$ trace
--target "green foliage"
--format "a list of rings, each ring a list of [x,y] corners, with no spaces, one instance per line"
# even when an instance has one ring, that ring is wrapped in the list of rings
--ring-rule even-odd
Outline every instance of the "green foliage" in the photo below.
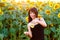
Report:
[[[25,19],[26,17],[27,15],[28,17],[28,11],[24,10],[26,9],[20,10],[16,7],[18,6],[14,6],[8,3],[5,3],[8,5],[4,7],[1,7],[2,11],[3,11],[3,15],[0,15],[0,40],[29,40],[29,39],[25,34],[24,36],[24,31],[27,31],[27,27],[28,21],[27,23]],[[60,38],[60,18],[57,17],[59,16],[57,16],[60,11],[60,8],[54,11],[53,11],[51,7],[47,6],[45,6],[43,10],[44,11],[38,11],[39,14],[42,15],[42,16],[45,20],[48,26],[44,29],[44,34],[45,40],[56,40],[54,39],[59,40]],[[47,11],[47,9],[51,11],[49,15],[48,16],[45,12],[46,9]],[[9,7],[12,6],[16,9],[14,10],[10,9],[9,11],[8,8]]]

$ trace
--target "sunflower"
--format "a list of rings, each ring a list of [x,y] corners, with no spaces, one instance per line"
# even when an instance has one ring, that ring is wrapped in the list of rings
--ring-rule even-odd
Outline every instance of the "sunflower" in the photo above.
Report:
[[[45,13],[48,15],[50,15],[50,10],[46,10]]]
[[[31,2],[29,3],[34,5],[35,3],[36,2]]]
[[[43,6],[43,7],[47,5],[44,3],[42,3],[41,6]]]
[[[29,9],[29,7],[27,5],[25,10],[28,11]]]
[[[1,2],[7,2],[7,0],[1,0]]]
[[[39,14],[38,13],[38,18],[42,18],[43,17]],[[28,23],[28,16],[25,18]]]
[[[29,8],[34,7],[34,5],[32,4],[30,4]]]
[[[39,14],[38,13],[38,18],[42,18],[43,17]]]
[[[33,4],[36,4],[34,2],[30,2],[29,7],[29,8],[33,7],[37,7]]]
[[[19,8],[21,11],[23,6],[21,5],[20,5]]]
[[[30,3],[30,0],[27,0],[26,3]]]
[[[60,13],[58,13],[58,18],[60,18]]]
[[[25,18],[28,23],[28,17]]]
[[[16,9],[12,6],[10,6],[9,5],[8,10],[14,10]]]
[[[39,11],[42,11],[43,10],[42,6],[40,9],[39,7]]]
[[[55,4],[54,7],[55,10],[59,8],[60,8],[60,5],[59,4]]]
[[[44,3],[42,2],[36,2],[37,7],[38,7]]]
[[[0,2],[0,7],[4,7],[8,4],[5,3]]]
[[[19,4],[14,1],[15,2],[11,1],[10,3],[15,6],[16,5],[18,4],[19,6]]]
[[[52,26],[53,26],[53,24],[49,24]]]
[[[52,7],[53,7],[53,2],[49,2],[49,6]]]
[[[0,15],[3,15],[3,12],[0,7]]]
[[[30,24],[32,25],[29,27],[34,28],[34,24]]]

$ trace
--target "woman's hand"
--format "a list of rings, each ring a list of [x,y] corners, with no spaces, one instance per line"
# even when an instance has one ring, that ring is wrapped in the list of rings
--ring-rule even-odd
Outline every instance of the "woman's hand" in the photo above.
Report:
[[[39,18],[36,18],[32,21],[35,23],[39,23]]]
[[[24,32],[25,35],[31,38],[32,38],[32,37],[29,32]]]
[[[47,25],[44,19],[43,18],[39,18],[41,19],[37,22],[40,24],[44,27],[47,27]]]
[[[27,33],[29,32],[24,32],[25,35],[29,34]]]
[[[42,25],[43,27],[47,27],[47,25],[43,18],[40,18],[40,21],[39,18],[35,18],[33,21],[36,23],[38,23]]]

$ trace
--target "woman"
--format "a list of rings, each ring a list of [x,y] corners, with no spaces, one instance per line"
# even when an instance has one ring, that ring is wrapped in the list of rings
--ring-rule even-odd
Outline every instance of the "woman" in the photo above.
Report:
[[[34,7],[30,9],[28,13],[29,22],[27,26],[28,28],[28,32],[24,32],[24,34],[30,37],[30,40],[44,40],[44,27],[47,27],[47,25],[44,20],[43,18],[38,18],[38,12],[36,8]]]

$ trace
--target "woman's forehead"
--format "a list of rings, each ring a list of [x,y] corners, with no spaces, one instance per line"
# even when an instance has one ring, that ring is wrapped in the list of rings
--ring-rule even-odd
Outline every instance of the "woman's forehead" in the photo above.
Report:
[[[30,11],[30,13],[35,13],[32,11]]]

